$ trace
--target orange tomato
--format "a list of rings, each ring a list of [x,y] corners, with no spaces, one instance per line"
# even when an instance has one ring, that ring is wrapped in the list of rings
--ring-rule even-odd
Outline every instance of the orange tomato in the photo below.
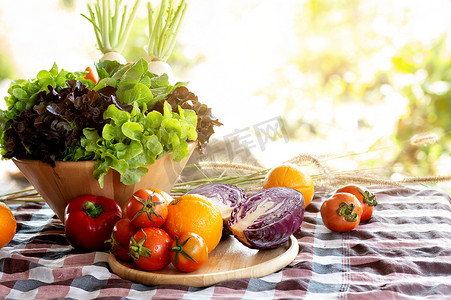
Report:
[[[363,209],[363,213],[361,218],[361,222],[365,221],[371,218],[373,211],[373,207],[377,205],[376,198],[374,194],[370,192],[365,188],[355,184],[351,184],[338,188],[334,193],[349,193],[354,195],[361,202]]]
[[[292,164],[284,164],[274,168],[269,171],[264,180],[263,185],[263,189],[275,187],[284,187],[296,189],[302,193],[304,197],[305,207],[307,207],[311,202],[313,198],[314,194],[314,185],[313,181],[311,177],[304,169],[299,166]]]
[[[0,202],[0,248],[3,248],[5,246],[11,241],[14,236],[16,232],[17,224],[14,215],[8,206],[2,202]]]
[[[191,232],[197,234],[203,238],[208,249],[209,254],[219,243],[222,235],[223,225],[223,221],[221,213],[218,207],[209,201],[206,197],[194,194],[188,194],[179,197],[172,201],[168,206],[168,213],[166,221],[161,227],[164,230],[170,235],[172,239],[185,233]]]
[[[363,211],[362,207],[359,200],[353,195],[348,193],[335,193],[329,198],[324,201],[320,209],[321,216],[324,224],[327,228],[333,231],[338,232],[346,232],[351,230],[355,228],[359,225],[361,216]]]

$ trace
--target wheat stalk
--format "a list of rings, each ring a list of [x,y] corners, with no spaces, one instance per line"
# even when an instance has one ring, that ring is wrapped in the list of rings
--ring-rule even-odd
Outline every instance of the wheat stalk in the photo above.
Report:
[[[220,162],[216,162],[202,161],[197,163],[197,165],[203,169],[218,169],[216,168],[224,169],[247,172],[246,171],[256,172],[260,172],[266,169],[264,168],[247,164],[240,163]]]
[[[311,154],[305,153],[304,153],[294,157],[287,161],[289,163],[293,163],[298,164],[305,161],[309,161],[313,163],[327,178],[333,178],[334,174],[330,171],[328,167],[327,167],[315,156]]]
[[[410,140],[410,144],[414,146],[421,146],[433,144],[437,142],[438,138],[439,137],[435,134],[428,133],[424,134],[418,134],[413,136]]]
[[[335,175],[335,177],[328,181],[332,184],[332,185],[337,186],[345,185],[350,183],[366,185],[379,185],[391,187],[401,187],[404,185],[401,183],[396,181],[378,178],[370,177],[371,176],[353,175]]]
[[[434,183],[451,181],[451,175],[439,175],[437,176],[429,176],[411,177],[407,177],[401,180],[402,183]]]

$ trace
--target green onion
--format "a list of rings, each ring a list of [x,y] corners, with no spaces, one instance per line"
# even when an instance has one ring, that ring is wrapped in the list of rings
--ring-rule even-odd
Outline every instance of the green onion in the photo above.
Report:
[[[80,14],[89,21],[93,26],[100,51],[104,54],[111,52],[121,53],[125,45],[137,13],[137,10],[140,0],[136,0],[131,12],[127,20],[127,5],[122,5],[122,0],[114,0],[114,8],[111,10],[110,0],[102,0],[101,4],[99,0],[97,0],[93,9],[89,3],[88,5],[89,17],[83,14]]]
[[[149,42],[147,51],[151,61],[166,61],[171,54],[175,45],[177,34],[187,6],[186,0],[182,0],[175,11],[172,5],[173,0],[162,0],[160,6],[156,19],[154,21],[154,12],[150,2],[147,3],[149,28]]]

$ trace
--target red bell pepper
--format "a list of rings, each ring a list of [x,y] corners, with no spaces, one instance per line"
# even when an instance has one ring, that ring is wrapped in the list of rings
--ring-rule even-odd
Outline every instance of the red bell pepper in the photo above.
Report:
[[[65,229],[66,237],[69,243],[76,248],[81,248],[87,250],[101,250],[108,249],[109,243],[104,242],[110,238],[115,223],[121,219],[122,213],[121,207],[113,200],[102,196],[84,195],[70,201],[66,207],[64,216],[65,222]]]

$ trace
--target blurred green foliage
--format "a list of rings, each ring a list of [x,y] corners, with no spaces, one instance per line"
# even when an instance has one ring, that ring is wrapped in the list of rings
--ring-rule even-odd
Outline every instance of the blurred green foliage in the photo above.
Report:
[[[446,52],[446,35],[433,44],[430,50],[419,43],[407,45],[400,50],[393,58],[393,65],[395,69],[392,77],[399,75],[409,76],[410,79],[406,85],[399,87],[399,92],[408,99],[408,111],[399,119],[395,133],[396,140],[400,146],[400,151],[394,162],[401,163],[408,173],[437,174],[437,164],[440,158],[451,153],[451,53]],[[403,143],[416,134],[425,134],[431,133],[438,135],[438,141],[432,145],[415,145]]]
[[[381,85],[387,83],[382,64],[378,63],[384,58],[380,57],[383,50],[394,47],[390,36],[381,35],[375,30],[374,21],[378,16],[379,12],[370,9],[365,5],[365,1],[355,0],[348,1],[324,0],[309,0],[304,6],[297,25],[302,54],[293,61],[302,73],[316,76],[318,85],[316,88],[324,89],[324,92],[341,101],[362,101],[369,102],[376,99],[370,95],[374,90],[378,90]],[[401,18],[393,21],[393,26],[399,26],[404,22]]]
[[[290,137],[300,140],[306,140],[314,137],[327,138],[330,127],[335,127],[332,119],[325,119],[321,116],[312,116],[312,112],[317,109],[312,103],[327,103],[326,107],[333,109],[342,103],[359,103],[372,104],[380,102],[381,94],[380,90],[381,86],[389,83],[385,67],[390,61],[386,54],[388,49],[394,49],[392,37],[376,33],[373,22],[380,12],[366,6],[365,1],[353,0],[344,2],[335,0],[308,0],[300,7],[295,25],[296,34],[299,38],[299,51],[296,57],[291,58],[291,63],[301,75],[294,83],[290,76],[290,72],[279,72],[277,81],[268,89],[262,90],[261,93],[273,100],[281,99],[281,91],[273,86],[289,87],[293,92],[285,96],[286,112],[292,111],[299,107],[304,107],[299,112],[299,120],[290,120],[288,127]],[[401,18],[393,19],[387,15],[387,22],[391,21],[394,27],[400,26],[406,21]],[[364,114],[358,118],[358,127],[365,127],[369,125]]]
[[[0,47],[0,81],[4,80],[5,79],[9,79],[13,78],[14,74],[14,68],[6,52]]]
[[[61,6],[66,9],[74,9],[76,2],[75,4],[75,0],[60,0]]]
[[[147,60],[148,56],[143,45],[147,45],[148,41],[148,31],[146,30],[148,25],[147,22],[147,18],[136,18],[131,31],[128,38],[126,46],[124,49],[122,54],[127,58],[130,62],[139,60],[141,58],[146,58]]]
[[[451,152],[451,54],[446,48],[446,35],[437,41],[432,38],[436,33],[432,27],[430,41],[419,42],[413,31],[411,36],[400,36],[399,32],[407,32],[413,28],[409,5],[402,11],[392,10],[384,10],[383,6],[371,1],[352,0],[346,2],[335,0],[307,0],[299,9],[295,32],[299,38],[299,52],[291,61],[290,71],[280,73],[275,83],[260,93],[267,96],[272,101],[285,99],[287,116],[295,110],[298,118],[287,122],[290,138],[302,141],[318,138],[328,139],[335,134],[337,125],[334,119],[338,113],[338,106],[354,104],[368,106],[367,112],[348,111],[350,119],[357,119],[358,129],[364,129],[373,126],[375,121],[369,122],[372,112],[372,106],[381,105],[387,94],[396,95],[393,99],[407,102],[406,109],[395,126],[389,141],[378,145],[384,147],[394,144],[389,162],[387,156],[366,162],[367,167],[384,165],[384,173],[389,175],[395,172],[417,176],[438,174],[437,167],[440,159]],[[440,138],[433,145],[413,145],[408,142],[413,136],[421,133],[434,133]],[[381,136],[374,136],[374,144],[381,143]],[[355,136],[354,132],[349,132],[349,136],[343,138],[343,142]],[[390,110],[390,102],[386,110]]]

